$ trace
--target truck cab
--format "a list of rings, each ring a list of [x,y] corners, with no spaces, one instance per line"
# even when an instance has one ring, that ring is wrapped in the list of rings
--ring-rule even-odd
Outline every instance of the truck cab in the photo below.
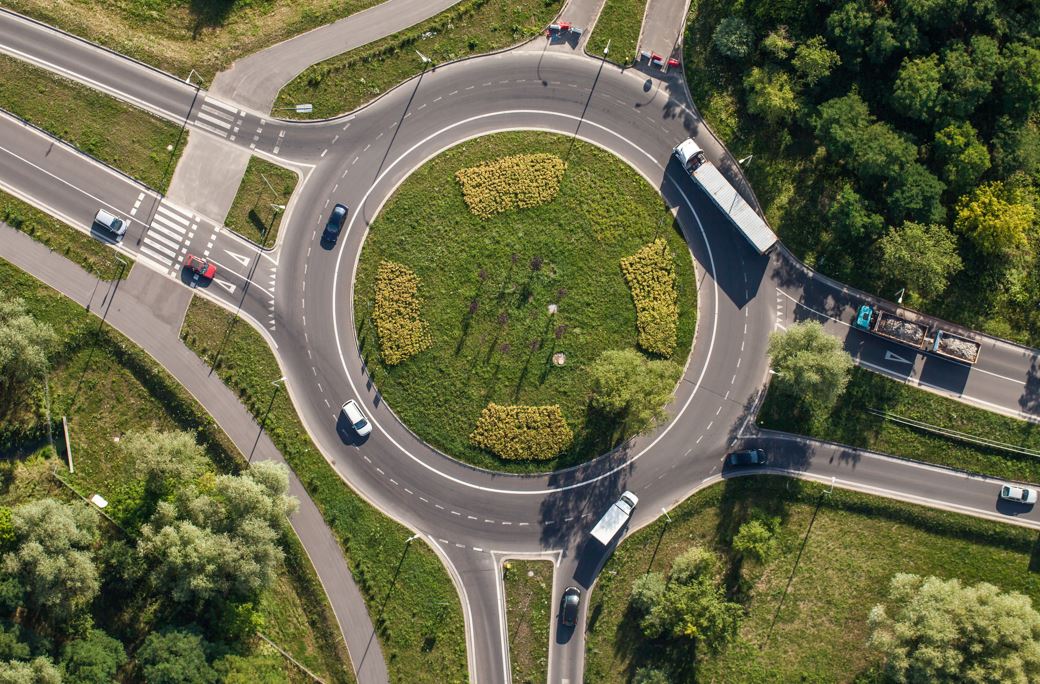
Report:
[[[686,139],[674,148],[673,152],[687,172],[691,173],[706,162],[706,158],[702,149],[696,143],[693,139]]]
[[[861,305],[858,310],[855,322],[855,327],[862,330],[869,331],[874,311],[870,305]]]

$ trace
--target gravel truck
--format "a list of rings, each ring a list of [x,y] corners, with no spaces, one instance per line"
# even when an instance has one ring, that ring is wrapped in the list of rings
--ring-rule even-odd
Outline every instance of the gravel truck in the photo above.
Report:
[[[692,139],[687,139],[674,148],[673,152],[686,171],[701,187],[759,253],[764,254],[769,251],[779,239],[759,215],[743,198],[715,166],[707,160],[703,151]]]
[[[638,502],[638,498],[634,493],[626,491],[621,496],[604,514],[591,531],[592,537],[605,546],[609,545],[618,532],[630,518]]]
[[[931,351],[958,361],[969,364],[974,364],[978,358],[981,345],[977,342],[940,329],[935,332],[934,340],[931,346]]]
[[[930,334],[927,326],[900,317],[868,305],[861,305],[858,310],[854,327],[873,333],[919,350],[927,350],[948,358],[967,364],[973,364],[977,361],[980,349],[980,343],[939,328],[935,329],[934,334]]]

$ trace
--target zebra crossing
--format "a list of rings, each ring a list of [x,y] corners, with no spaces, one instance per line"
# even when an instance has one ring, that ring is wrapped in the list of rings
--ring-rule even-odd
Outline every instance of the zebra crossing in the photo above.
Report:
[[[235,140],[246,113],[215,99],[207,97],[203,102],[195,119],[195,125],[210,132],[235,142]]]
[[[199,226],[199,217],[188,210],[180,208],[163,199],[160,203],[145,233],[140,249],[141,255],[171,273],[178,271]]]

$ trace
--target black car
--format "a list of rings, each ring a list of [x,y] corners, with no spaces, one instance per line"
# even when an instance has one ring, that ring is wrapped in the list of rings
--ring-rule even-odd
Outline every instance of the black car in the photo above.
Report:
[[[767,459],[765,451],[761,449],[752,449],[733,452],[727,456],[727,461],[730,466],[751,466],[764,465]]]
[[[561,607],[561,622],[564,626],[573,627],[576,623],[579,611],[580,599],[581,593],[578,587],[567,587],[563,595]]]
[[[325,242],[335,243],[344,225],[348,212],[348,208],[342,204],[336,204],[333,209],[324,230],[322,238]]]

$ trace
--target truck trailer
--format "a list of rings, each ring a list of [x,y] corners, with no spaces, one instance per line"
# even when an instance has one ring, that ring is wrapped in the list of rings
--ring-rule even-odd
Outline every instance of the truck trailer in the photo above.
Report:
[[[591,536],[606,547],[630,518],[638,502],[637,495],[627,490],[604,514],[592,529]]]
[[[758,252],[765,255],[779,239],[758,214],[743,198],[723,175],[706,157],[702,149],[691,139],[687,139],[674,148],[674,154],[688,174],[694,179]]]
[[[854,327],[920,350],[927,350],[948,358],[967,364],[973,364],[977,361],[981,345],[977,342],[937,327],[932,334],[927,326],[878,309],[870,305],[862,305],[858,309]]]

